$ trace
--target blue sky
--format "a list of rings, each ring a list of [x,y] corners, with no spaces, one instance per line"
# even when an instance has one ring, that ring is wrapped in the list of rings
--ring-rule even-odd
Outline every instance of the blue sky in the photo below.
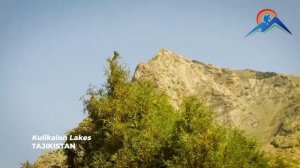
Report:
[[[18,167],[20,162],[26,160],[34,161],[43,151],[32,150],[30,137],[34,134],[57,134],[62,135],[68,130],[76,126],[84,117],[82,110],[82,103],[79,99],[91,85],[100,86],[105,79],[103,75],[105,67],[105,59],[112,54],[114,50],[118,50],[132,73],[137,64],[149,60],[160,48],[167,48],[192,59],[196,59],[203,62],[234,69],[243,69],[247,68],[263,71],[272,71],[300,75],[300,35],[300,1],[296,0],[282,1],[264,1],[260,0],[202,1],[167,0],[135,1],[118,0],[80,1],[43,0],[29,1],[0,0],[0,131],[1,135],[0,144],[0,167]],[[275,28],[267,33],[257,33],[245,38],[246,34],[256,26],[256,13],[265,8],[270,8],[276,11],[279,18],[291,31],[293,36]]]

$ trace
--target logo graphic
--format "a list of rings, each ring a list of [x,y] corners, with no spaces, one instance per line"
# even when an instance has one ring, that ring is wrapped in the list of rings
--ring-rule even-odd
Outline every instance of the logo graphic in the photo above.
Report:
[[[281,22],[277,16],[276,12],[270,9],[263,9],[257,14],[256,21],[258,25],[246,35],[246,37],[254,33],[259,31],[262,32],[267,32],[275,27],[276,27],[282,30],[287,32],[292,35],[292,34],[286,26]]]

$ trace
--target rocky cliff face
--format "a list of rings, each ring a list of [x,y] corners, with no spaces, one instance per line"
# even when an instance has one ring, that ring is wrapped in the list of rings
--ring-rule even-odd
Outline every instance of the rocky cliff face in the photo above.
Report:
[[[244,130],[247,134],[255,136],[262,145],[261,148],[271,155],[281,154],[295,166],[300,165],[300,91],[300,77],[288,75],[279,74],[272,72],[259,72],[251,70],[242,70],[236,71],[218,67],[210,64],[206,64],[193,60],[189,60],[169,50],[162,49],[148,62],[137,66],[134,76],[134,80],[142,80],[144,79],[154,81],[157,87],[167,93],[171,98],[172,103],[176,108],[180,104],[183,97],[193,95],[200,97],[209,106],[214,110],[216,121],[222,124],[235,126]]]

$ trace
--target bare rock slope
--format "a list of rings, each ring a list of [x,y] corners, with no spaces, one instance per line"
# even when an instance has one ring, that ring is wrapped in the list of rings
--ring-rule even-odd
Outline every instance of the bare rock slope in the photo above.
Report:
[[[142,80],[144,79],[154,81],[158,88],[165,91],[171,98],[172,104],[177,108],[184,96],[195,95],[201,97],[204,102],[214,110],[216,120],[220,123],[235,126],[244,130],[247,134],[255,136],[261,144],[261,148],[271,155],[280,154],[296,166],[299,165],[300,155],[300,77],[296,76],[279,74],[272,72],[261,72],[250,70],[231,70],[193,60],[189,60],[173,52],[166,49],[162,49],[148,62],[137,66],[134,76],[134,80]]]

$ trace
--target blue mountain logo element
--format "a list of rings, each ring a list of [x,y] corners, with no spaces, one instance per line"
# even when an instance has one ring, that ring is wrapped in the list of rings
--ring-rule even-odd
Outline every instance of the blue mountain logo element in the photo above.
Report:
[[[276,27],[292,35],[292,34],[288,28],[283,24],[277,16],[277,15],[273,10],[269,9],[265,9],[261,11],[260,11],[257,16],[257,21],[258,25],[246,35],[246,37],[256,32],[267,32],[275,27]]]

